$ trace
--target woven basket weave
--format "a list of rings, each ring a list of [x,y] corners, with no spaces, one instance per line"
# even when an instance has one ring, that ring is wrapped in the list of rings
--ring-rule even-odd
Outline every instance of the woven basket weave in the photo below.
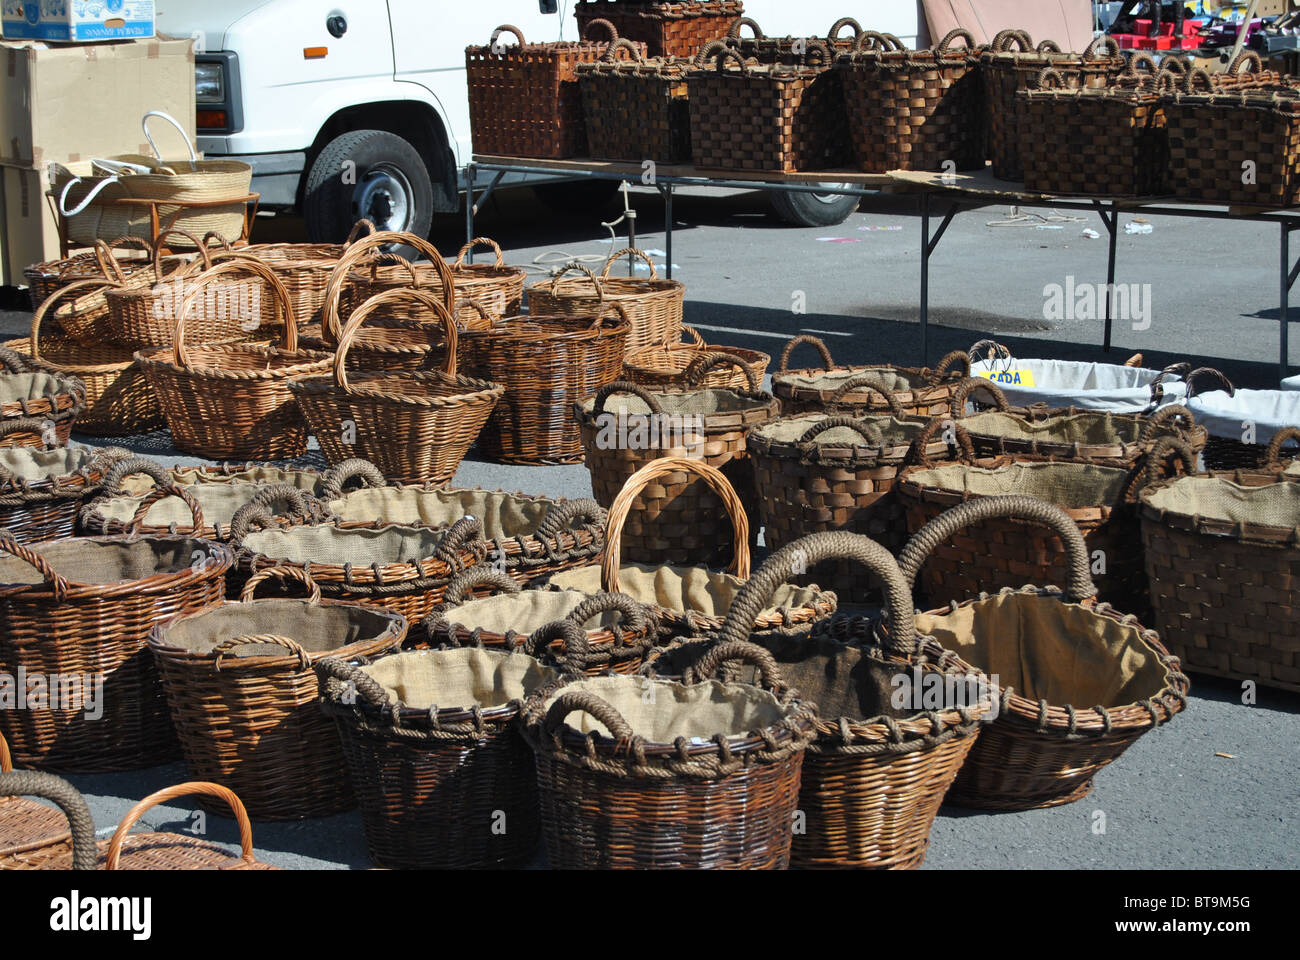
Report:
[[[585,36],[587,25],[601,18],[615,26],[620,37],[644,43],[650,57],[692,57],[704,44],[724,38],[738,16],[744,13],[742,0],[673,0],[669,2],[640,2],[636,0],[579,0],[574,12]]]
[[[0,426],[16,421],[36,422],[38,429],[8,430],[0,435],[0,447],[19,445],[39,447],[51,445],[67,446],[74,420],[85,410],[87,387],[74,377],[40,371],[29,357],[7,347],[0,348]]]
[[[594,158],[630,162],[684,163],[689,161],[691,148],[688,88],[686,77],[687,62],[662,59],[643,60],[628,41],[621,39],[612,44],[600,60],[591,64],[579,64],[576,71],[581,88],[591,154]],[[631,59],[621,60],[614,58],[617,50],[630,51]]]
[[[119,448],[94,449],[83,447],[66,447],[39,449],[24,447],[0,448],[0,526],[22,544],[71,536],[75,534],[78,515],[84,504],[101,493],[103,479],[112,464],[130,456],[128,452]],[[0,423],[0,437],[9,431],[40,430],[40,423],[15,420]]]
[[[761,383],[771,359],[768,354],[744,348],[707,344],[696,330],[684,325],[681,332],[690,337],[690,343],[681,343],[677,337],[665,339],[662,343],[629,352],[623,365],[624,379],[635,384],[656,390],[680,390],[698,387],[743,390],[751,381]],[[723,354],[743,360],[748,370],[729,364],[718,364],[701,374],[701,367],[710,360],[712,354]]]
[[[147,270],[151,262],[152,245],[143,237],[120,237],[108,243],[98,241],[91,250],[57,260],[46,261],[30,265],[24,269],[23,274],[28,283],[32,305],[37,306],[64,286],[82,280],[119,281],[140,270]]]

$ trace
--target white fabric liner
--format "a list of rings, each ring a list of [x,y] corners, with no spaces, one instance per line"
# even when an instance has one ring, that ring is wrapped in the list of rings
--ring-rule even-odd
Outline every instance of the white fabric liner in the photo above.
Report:
[[[1034,496],[1067,509],[1112,505],[1118,503],[1130,479],[1129,470],[1086,464],[1062,463],[1016,463],[998,468],[980,468],[963,465],[951,465],[915,472],[907,478],[923,487],[983,496],[1022,494]]]
[[[399,703],[411,709],[427,710],[433,707],[467,709],[476,705],[483,709],[505,706],[511,701],[528,697],[545,684],[557,678],[558,674],[531,657],[514,652],[508,653],[477,648],[464,648],[451,650],[427,650],[406,652],[383,658],[360,669],[386,689],[390,703]]]
[[[465,516],[474,516],[482,522],[486,539],[509,538],[534,535],[554,502],[546,499],[533,500],[501,492],[470,490],[429,490],[407,487],[385,487],[350,491],[341,498],[329,501],[328,508],[346,522],[357,521],[373,522],[377,518],[386,523],[437,527],[450,526]]]
[[[1300,392],[1279,390],[1255,390],[1239,389],[1230,397],[1226,391],[1212,391],[1192,397],[1187,404],[1199,424],[1203,425],[1212,436],[1241,442],[1247,421],[1255,424],[1255,444],[1267,445],[1278,430],[1290,426],[1300,426]]]
[[[269,558],[286,560],[294,563],[345,564],[368,567],[375,562],[382,564],[420,561],[435,556],[439,546],[446,537],[447,531],[414,527],[394,526],[377,530],[367,529],[343,530],[327,525],[302,525],[283,530],[273,529],[253,532],[244,538],[243,544],[248,550]]]
[[[772,403],[770,399],[741,396],[737,391],[721,389],[710,389],[697,391],[662,393],[647,391],[660,405],[665,414],[706,415],[719,413],[741,412],[762,408]],[[642,399],[633,394],[613,393],[603,402],[603,412],[615,414],[622,410],[631,415],[648,415],[651,409]],[[595,401],[593,397],[583,402],[583,411],[590,414],[595,410]]]
[[[746,581],[727,573],[700,568],[658,567],[634,563],[620,565],[619,591],[642,603],[684,613],[689,611],[715,617],[724,617]],[[600,566],[588,565],[556,573],[547,579],[548,585],[584,593],[596,593],[602,591]],[[775,593],[764,613],[773,614],[778,607],[796,608],[812,606],[819,594],[810,588],[784,584]]]
[[[0,467],[17,478],[32,483],[69,475],[89,465],[99,451],[81,445],[45,450],[30,447],[0,447]]]
[[[503,635],[509,630],[526,635],[549,623],[566,618],[583,603],[591,598],[589,594],[568,590],[559,591],[525,590],[518,594],[498,596],[468,601],[441,614],[449,623],[463,626],[470,630],[480,628],[485,631]],[[585,623],[589,631],[611,626],[622,621],[621,615],[614,611],[605,611]]]
[[[1300,526],[1300,483],[1281,482],[1258,487],[1240,486],[1224,478],[1206,477],[1184,477],[1150,495],[1146,500],[1154,507],[1185,515],[1235,523],[1244,522],[1289,528]]]
[[[267,484],[242,483],[205,483],[189,485],[184,488],[199,502],[204,524],[210,528],[219,523],[223,528],[228,526],[235,513],[258,495]],[[161,499],[150,508],[145,518],[145,525],[153,527],[169,527],[174,523],[180,530],[188,529],[193,523],[191,511],[180,498],[172,496]],[[113,497],[99,502],[95,506],[96,512],[107,519],[129,524],[144,497]]]
[[[350,645],[360,640],[370,640],[382,635],[393,621],[385,611],[359,605],[312,604],[300,599],[269,598],[247,603],[228,603],[172,623],[161,631],[163,644],[199,654],[207,653],[223,641],[243,636],[274,635],[294,640],[310,653],[322,653]],[[266,644],[239,646],[230,655],[239,657],[290,656],[283,647]]]
[[[653,702],[646,703],[648,683],[641,677],[605,676],[580,681],[564,686],[563,691],[586,691],[610,703],[637,735],[652,743],[670,744],[678,737],[710,740],[719,733],[729,736],[743,735],[751,731],[776,726],[787,712],[772,694],[754,686],[711,681],[690,685],[653,681]],[[608,737],[613,735],[600,721],[584,712],[575,710],[566,718],[566,724],[580,733],[595,733]],[[556,698],[551,696],[546,702],[548,707]]]
[[[837,427],[826,430],[814,438],[813,442],[818,445],[843,446],[847,445],[876,447],[909,445],[926,429],[926,422],[900,420],[892,416],[862,418],[858,420],[863,426],[867,439],[851,428]],[[830,417],[820,414],[781,419],[754,429],[754,434],[782,443],[796,443],[808,430]]]
[[[1098,445],[1112,445],[1119,442],[1137,443],[1145,425],[1142,421],[1117,419],[1105,411],[1055,416],[1039,420],[1027,421],[1009,413],[990,411],[963,418],[960,423],[970,434],[1026,441],[1036,440],[1040,443]]]
[[[211,557],[211,543],[207,541],[178,538],[173,541],[117,539],[97,542],[75,539],[49,542],[32,548],[47,560],[56,572],[74,584],[111,584],[144,579],[160,573],[174,574],[189,570],[197,559]],[[0,553],[0,586],[43,583],[45,579],[35,568],[19,558]]]
[[[1140,413],[1151,407],[1151,385],[1160,375],[1160,371],[1147,368],[1077,361],[1014,358],[976,361],[972,365],[972,376],[989,372],[1018,371],[1031,373],[1035,384],[1031,387],[1004,383],[996,383],[1012,405],[1027,406],[1044,401],[1049,407],[1075,406],[1083,409],[1124,413]],[[1186,393],[1186,385],[1175,375],[1162,381],[1165,402],[1181,403]]]
[[[51,374],[42,372],[28,372],[30,373],[6,374],[0,378],[0,403],[18,402],[24,400],[35,400],[69,392],[67,379],[58,378]]]
[[[775,374],[777,379],[802,388],[811,388],[824,391],[833,391],[849,380],[864,375],[872,375],[884,384],[887,391],[892,393],[907,392],[933,385],[926,382],[921,377],[883,368],[863,368],[850,371],[838,371],[815,373],[811,375]],[[859,392],[856,387],[852,393]]]
[[[1300,375],[1284,379],[1281,383],[1282,390],[1287,391],[1295,391],[1300,392]]]

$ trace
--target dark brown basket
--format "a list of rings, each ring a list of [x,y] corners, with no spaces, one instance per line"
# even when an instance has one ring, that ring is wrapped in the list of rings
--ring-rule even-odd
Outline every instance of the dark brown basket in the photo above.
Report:
[[[581,93],[575,70],[577,63],[597,61],[619,33],[608,20],[595,20],[583,25],[584,40],[576,42],[527,43],[518,27],[503,25],[494,30],[488,45],[465,48],[471,134],[477,154],[559,159],[587,154],[587,137],[582,111]],[[592,26],[609,34],[608,42],[592,40]],[[519,42],[508,47],[500,38],[503,33],[511,33]],[[638,52],[644,54],[644,44],[638,44]]]
[[[69,867],[82,870],[94,870],[96,857],[95,829],[92,817],[83,797],[71,784],[51,774],[29,771],[14,772],[6,743],[0,735],[0,871],[43,869],[52,860],[67,854]],[[35,801],[28,797],[35,797],[50,801],[58,807]]]
[[[86,406],[86,387],[76,377],[42,371],[26,356],[6,347],[0,347],[0,423],[0,427],[15,419],[30,424],[28,429],[6,431],[0,435],[0,447],[19,445],[38,447],[67,445],[73,424]],[[32,420],[36,423],[36,429],[30,429]]]
[[[783,38],[766,36],[759,25],[751,18],[743,17],[733,22],[724,41],[726,45],[736,50],[746,59],[753,59],[762,64],[777,64],[796,66],[802,64],[808,45],[814,42],[824,44],[832,54],[850,53],[855,50],[862,33],[861,25],[851,17],[841,18],[832,25],[825,38],[787,36]],[[852,31],[852,37],[840,36],[847,25]],[[741,34],[747,26],[753,34],[747,37]]]
[[[1300,488],[1292,477],[1276,474],[1246,479],[1225,477],[1186,477],[1147,487],[1141,496],[1141,524],[1156,624],[1189,671],[1300,692],[1300,629],[1294,611],[1300,604],[1300,583],[1295,576],[1300,560]]]
[[[356,788],[369,855],[377,865],[396,869],[462,869],[525,864],[532,858],[539,835],[538,785],[531,752],[519,735],[516,722],[524,698],[555,679],[556,672],[524,654],[471,648],[460,650],[426,650],[395,654],[361,668],[329,657],[316,665],[322,689],[321,708],[337,722],[345,760]],[[398,697],[391,678],[404,673],[404,700]],[[474,681],[486,676],[492,683]]]
[[[900,554],[899,566],[910,585],[936,545],[976,522],[1012,517],[1049,526],[1066,547],[1069,575],[1066,592],[1030,585],[1018,591],[1007,588],[918,616],[916,629],[985,673],[1001,693],[997,716],[985,727],[948,796],[950,803],[987,809],[1022,810],[1071,803],[1089,794],[1096,772],[1119,757],[1142,734],[1166,722],[1186,707],[1189,683],[1155,631],[1144,629],[1132,614],[1125,615],[1096,600],[1087,550],[1079,531],[1063,510],[1029,496],[997,496],[966,502],[947,511],[916,534]]]
[[[650,57],[692,57],[703,45],[726,36],[733,23],[744,12],[742,0],[675,0],[671,2],[637,2],[633,0],[579,0],[574,12],[585,36],[588,25],[601,19],[612,24],[617,30],[618,36],[644,43]]]
[[[13,677],[21,670],[30,675],[68,675],[98,687],[97,703],[89,705],[84,697],[60,707],[0,711],[0,728],[21,764],[56,771],[111,772],[158,765],[176,758],[178,750],[157,670],[147,650],[147,636],[154,625],[224,600],[225,575],[233,560],[230,549],[214,542],[184,537],[74,538],[26,546],[0,536],[0,552],[13,555],[0,563],[0,669]]]
[[[67,447],[39,450],[28,447],[0,448],[0,526],[22,544],[74,536],[79,511],[88,500],[99,495],[103,478],[113,463],[129,457],[128,451],[112,448],[99,450],[83,447]],[[11,420],[0,423],[0,436],[9,431],[41,430],[40,421]]]
[[[689,162],[691,149],[689,101],[686,73],[690,61],[661,59],[643,60],[627,40],[614,41],[599,62],[577,66],[590,147],[589,152],[594,158],[630,162],[651,161],[668,164]],[[622,49],[632,52],[629,60],[615,60],[615,51]]]
[[[1187,407],[1203,418],[1210,433],[1204,452],[1205,469],[1212,471],[1269,469],[1281,460],[1283,444],[1296,443],[1297,438],[1290,428],[1300,426],[1300,399],[1294,391],[1240,391],[1220,372],[1211,368],[1200,368],[1187,376]],[[1225,403],[1222,398],[1208,399],[1201,396],[1207,393],[1223,393],[1235,403]],[[1258,437],[1272,435],[1268,442],[1257,442]],[[1257,414],[1251,407],[1258,402],[1260,406]],[[1208,391],[1202,387],[1207,381],[1211,387]],[[1293,422],[1286,422],[1289,413]]]

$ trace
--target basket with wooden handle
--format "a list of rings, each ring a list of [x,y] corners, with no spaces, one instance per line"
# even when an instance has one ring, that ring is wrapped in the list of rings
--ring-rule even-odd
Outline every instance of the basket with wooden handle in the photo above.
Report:
[[[699,387],[740,390],[744,389],[752,382],[761,383],[771,359],[768,354],[745,348],[707,344],[695,328],[683,326],[680,335],[663,339],[661,343],[629,352],[623,364],[623,380],[655,390],[680,390]],[[701,377],[697,376],[698,366],[706,355],[720,353],[743,360],[748,370],[726,365],[715,366]],[[691,338],[685,343],[681,342],[681,335]]]

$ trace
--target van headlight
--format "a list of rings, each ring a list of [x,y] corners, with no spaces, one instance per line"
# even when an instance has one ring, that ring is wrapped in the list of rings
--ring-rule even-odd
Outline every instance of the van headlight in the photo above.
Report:
[[[225,100],[226,86],[224,71],[224,64],[218,62],[196,63],[195,70],[195,95],[198,103],[221,103]]]

